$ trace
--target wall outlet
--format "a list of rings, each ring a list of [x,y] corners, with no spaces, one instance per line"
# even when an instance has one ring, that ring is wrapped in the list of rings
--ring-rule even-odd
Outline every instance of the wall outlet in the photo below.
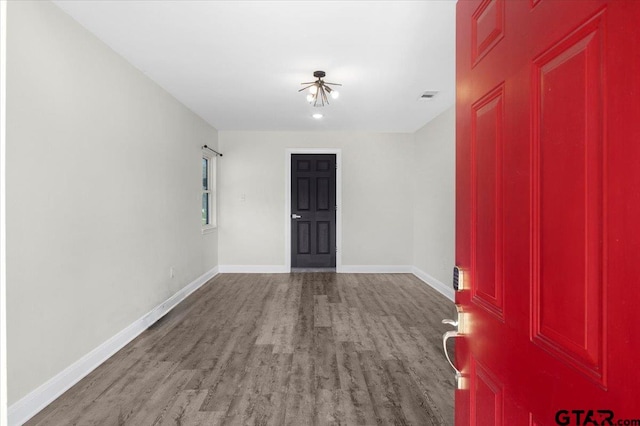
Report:
[[[173,266],[172,265],[169,269],[169,276],[170,278],[174,278],[175,276],[175,271]]]

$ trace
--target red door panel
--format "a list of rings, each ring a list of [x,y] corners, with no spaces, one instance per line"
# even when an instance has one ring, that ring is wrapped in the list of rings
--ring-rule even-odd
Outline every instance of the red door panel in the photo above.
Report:
[[[472,401],[471,406],[473,410],[471,417],[472,421],[471,424],[480,426],[485,425],[491,425],[502,426],[504,423],[504,412],[503,387],[496,377],[474,359],[471,360],[471,387],[472,391],[471,396]]]
[[[466,287],[455,295],[464,324],[459,331],[466,337],[456,340],[456,364],[464,374],[456,394],[456,425],[557,425],[556,415],[568,424],[583,424],[590,409],[595,421],[604,419],[596,410],[612,410],[615,420],[640,419],[640,368],[640,321],[635,313],[640,307],[640,288],[636,285],[637,267],[640,263],[640,30],[640,1],[604,0],[467,0],[457,2],[457,164],[456,261],[467,277]],[[586,410],[579,423],[573,410]]]
[[[471,268],[475,271],[473,293],[473,300],[501,318],[503,301],[503,285],[502,262],[503,251],[502,236],[503,225],[502,218],[502,172],[503,104],[505,88],[501,85],[491,91],[472,106],[471,142],[473,178],[475,184],[472,190],[475,213],[472,238],[476,247],[474,263]]]
[[[486,54],[500,41],[504,34],[503,30],[504,26],[504,0],[491,0],[482,2],[473,15],[472,20],[472,27],[471,42],[472,46],[473,64],[477,63]]]
[[[533,124],[532,193],[533,278],[532,321],[534,342],[558,355],[599,382],[605,384],[602,360],[603,354],[603,307],[605,303],[602,250],[604,233],[602,188],[603,180],[604,106],[602,100],[604,83],[601,67],[603,63],[602,43],[603,39],[603,14],[599,14],[533,61]],[[569,98],[571,107],[566,107]]]

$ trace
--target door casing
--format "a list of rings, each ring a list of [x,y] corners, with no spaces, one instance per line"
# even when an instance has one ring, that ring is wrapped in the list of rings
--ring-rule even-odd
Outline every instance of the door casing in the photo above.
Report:
[[[336,213],[336,272],[341,272],[342,268],[342,170],[341,149],[335,148],[290,148],[285,150],[285,195],[284,224],[285,246],[284,250],[285,260],[285,272],[291,272],[291,162],[293,154],[336,154],[336,202],[337,206]]]

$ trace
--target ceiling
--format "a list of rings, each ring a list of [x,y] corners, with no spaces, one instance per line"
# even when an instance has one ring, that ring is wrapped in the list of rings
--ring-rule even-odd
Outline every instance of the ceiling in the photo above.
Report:
[[[69,1],[55,0],[56,4],[104,42],[218,130],[335,130],[389,132],[413,132],[454,104],[455,98],[455,0],[399,1],[115,1]],[[315,108],[305,102],[305,93],[297,93],[301,82],[312,81],[315,69],[327,72],[326,81],[341,83],[340,98],[321,108]],[[439,91],[438,95],[430,101],[418,100],[423,91]],[[320,121],[310,116],[319,109],[324,116]]]

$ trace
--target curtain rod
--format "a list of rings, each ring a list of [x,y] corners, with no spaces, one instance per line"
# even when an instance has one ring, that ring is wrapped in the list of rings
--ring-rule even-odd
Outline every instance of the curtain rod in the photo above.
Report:
[[[212,149],[206,145],[205,145],[201,148],[206,149],[207,149],[213,152],[221,157],[223,156],[223,154],[218,152],[219,151],[216,151]]]

